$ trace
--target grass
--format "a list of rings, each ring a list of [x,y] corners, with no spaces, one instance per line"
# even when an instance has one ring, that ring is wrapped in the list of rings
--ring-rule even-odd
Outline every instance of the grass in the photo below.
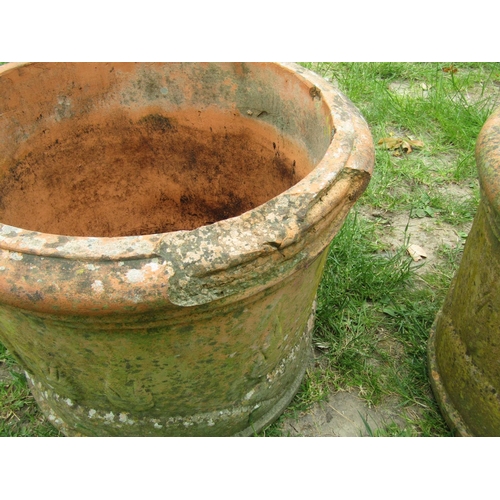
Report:
[[[370,436],[450,436],[450,432],[437,407],[428,381],[426,348],[430,329],[460,262],[465,241],[479,202],[479,195],[474,156],[475,142],[482,126],[494,107],[500,104],[500,63],[302,63],[333,83],[351,99],[368,121],[376,146],[376,163],[371,183],[331,245],[324,276],[318,292],[317,318],[314,337],[318,362],[314,370],[309,371],[297,396],[280,420],[263,431],[260,435],[282,435],[283,422],[324,401],[337,391],[353,391],[373,407],[395,400],[405,424],[391,422],[384,427],[375,429],[362,415],[365,433]],[[386,236],[396,216],[429,221],[429,236],[443,228],[454,229],[459,241],[454,245],[441,244],[437,249],[433,265],[415,265],[406,251],[410,235],[406,234],[396,249],[388,243]],[[377,142],[389,137],[421,141],[421,147],[408,151],[387,149]]]
[[[308,371],[298,393],[285,413],[273,424],[261,432],[262,436],[287,436],[283,423],[299,416],[338,391],[353,391],[370,406],[376,408],[391,400],[398,407],[404,423],[390,423],[377,429],[364,417],[366,435],[375,436],[450,436],[449,431],[434,401],[427,376],[426,345],[431,325],[443,301],[462,254],[463,245],[475,214],[479,198],[474,156],[475,141],[483,124],[496,105],[500,104],[500,63],[302,63],[327,78],[350,98],[368,121],[375,143],[389,137],[418,141],[420,146],[408,151],[377,146],[374,174],[369,186],[331,245],[323,279],[318,292],[317,318],[314,335],[316,362]],[[13,375],[0,381],[0,435],[58,435],[38,410],[15,363],[4,348],[0,345],[0,368]],[[443,244],[437,248],[435,261],[432,265],[413,262],[405,250],[411,236],[409,228],[397,246],[388,239],[394,219],[399,216],[410,222],[419,220],[429,223],[429,236],[442,228],[453,229],[457,235],[457,244]]]
[[[430,287],[419,278],[403,245],[392,256],[378,251],[383,247],[378,243],[376,226],[353,211],[331,246],[324,275],[318,293],[318,303],[314,342],[320,360],[315,369],[308,372],[300,391],[287,412],[290,418],[318,402],[325,401],[331,392],[356,390],[369,406],[378,406],[387,398],[397,398],[402,408],[419,408],[418,419],[407,418],[407,426],[402,428],[395,434],[395,424],[391,424],[387,434],[379,430],[372,435],[420,435],[424,436],[449,435],[448,430],[434,402],[427,379],[426,356],[426,344],[431,325],[443,299],[459,258],[457,252],[430,275],[437,276]],[[264,431],[262,435],[278,435],[283,419]]]
[[[28,388],[25,377],[21,374],[19,369],[15,362],[9,354],[4,346],[0,343],[0,376],[3,374],[5,376],[0,378],[0,436],[57,436],[61,434],[46,420],[37,406]]]

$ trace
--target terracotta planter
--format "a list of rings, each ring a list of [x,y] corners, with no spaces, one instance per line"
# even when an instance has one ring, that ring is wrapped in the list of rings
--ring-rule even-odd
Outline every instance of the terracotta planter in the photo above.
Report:
[[[51,422],[67,435],[250,435],[279,416],[297,391],[309,360],[314,300],[328,245],[369,180],[374,159],[372,140],[365,121],[347,99],[318,76],[294,64],[37,64],[9,64],[0,70],[0,172],[0,338],[23,366],[35,398]]]
[[[486,122],[479,136],[476,147],[476,158],[481,190],[481,201],[466,244],[460,266],[451,286],[445,302],[434,323],[428,347],[431,381],[436,398],[449,425],[458,434],[464,436],[500,436],[500,213],[500,107]]]

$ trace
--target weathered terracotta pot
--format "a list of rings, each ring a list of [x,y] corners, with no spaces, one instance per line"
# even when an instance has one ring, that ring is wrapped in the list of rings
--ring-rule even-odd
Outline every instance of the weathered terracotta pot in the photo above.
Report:
[[[372,139],[364,119],[346,98],[318,76],[293,64],[68,64],[8,64],[0,70],[0,221],[0,338],[25,369],[32,392],[50,421],[67,435],[168,436],[250,435],[279,416],[297,391],[309,360],[314,300],[328,246],[348,212],[369,181],[374,159]]]
[[[450,427],[458,434],[464,436],[500,436],[500,126],[500,107],[486,122],[478,138],[476,149],[476,156],[481,192],[481,201],[465,246],[461,264],[453,281],[444,304],[434,323],[428,346],[430,377],[435,396]]]

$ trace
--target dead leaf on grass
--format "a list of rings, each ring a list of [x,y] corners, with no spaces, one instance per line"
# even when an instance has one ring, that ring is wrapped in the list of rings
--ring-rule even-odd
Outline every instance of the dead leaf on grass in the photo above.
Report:
[[[424,147],[424,143],[422,141],[416,140],[408,140],[409,144],[415,148],[419,149]]]
[[[330,348],[330,344],[325,342],[315,342],[315,346],[320,349],[324,350],[328,350]]]
[[[424,147],[424,143],[422,141],[414,140],[408,138],[390,137],[386,137],[379,140],[377,144],[384,147],[388,150],[392,151],[394,156],[401,156],[402,152],[408,154],[412,152],[414,148],[420,148]]]
[[[421,247],[417,245],[413,244],[408,246],[407,251],[408,253],[415,262],[417,262],[423,259],[423,258],[427,258],[427,254],[425,250]]]
[[[383,145],[387,149],[393,150],[398,148],[400,147],[402,143],[402,139],[393,137],[387,137],[383,138],[378,141],[378,145]]]

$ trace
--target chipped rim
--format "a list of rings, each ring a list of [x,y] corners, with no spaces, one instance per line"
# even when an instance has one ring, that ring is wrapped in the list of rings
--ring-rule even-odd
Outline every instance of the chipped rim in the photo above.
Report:
[[[98,237],[68,236],[32,231],[0,223],[0,249],[21,253],[50,257],[89,261],[96,260],[123,260],[155,257],[159,239],[170,245],[174,245],[179,236],[188,233],[198,233],[209,227],[219,231],[233,230],[243,215],[250,213],[261,215],[262,224],[267,224],[266,219],[272,201],[284,196],[298,194],[316,196],[326,190],[334,181],[342,169],[349,168],[371,173],[373,164],[359,146],[361,141],[372,140],[367,125],[355,107],[329,83],[314,73],[293,63],[276,63],[282,70],[290,73],[310,87],[314,85],[320,89],[330,111],[335,128],[335,135],[323,157],[315,168],[299,182],[271,200],[239,216],[217,222],[188,231],[178,231],[140,236]],[[0,70],[0,76],[7,71],[26,65],[28,63],[10,63]],[[289,217],[283,223],[292,229],[296,227],[294,217]],[[263,232],[259,223],[252,227],[255,233]]]

